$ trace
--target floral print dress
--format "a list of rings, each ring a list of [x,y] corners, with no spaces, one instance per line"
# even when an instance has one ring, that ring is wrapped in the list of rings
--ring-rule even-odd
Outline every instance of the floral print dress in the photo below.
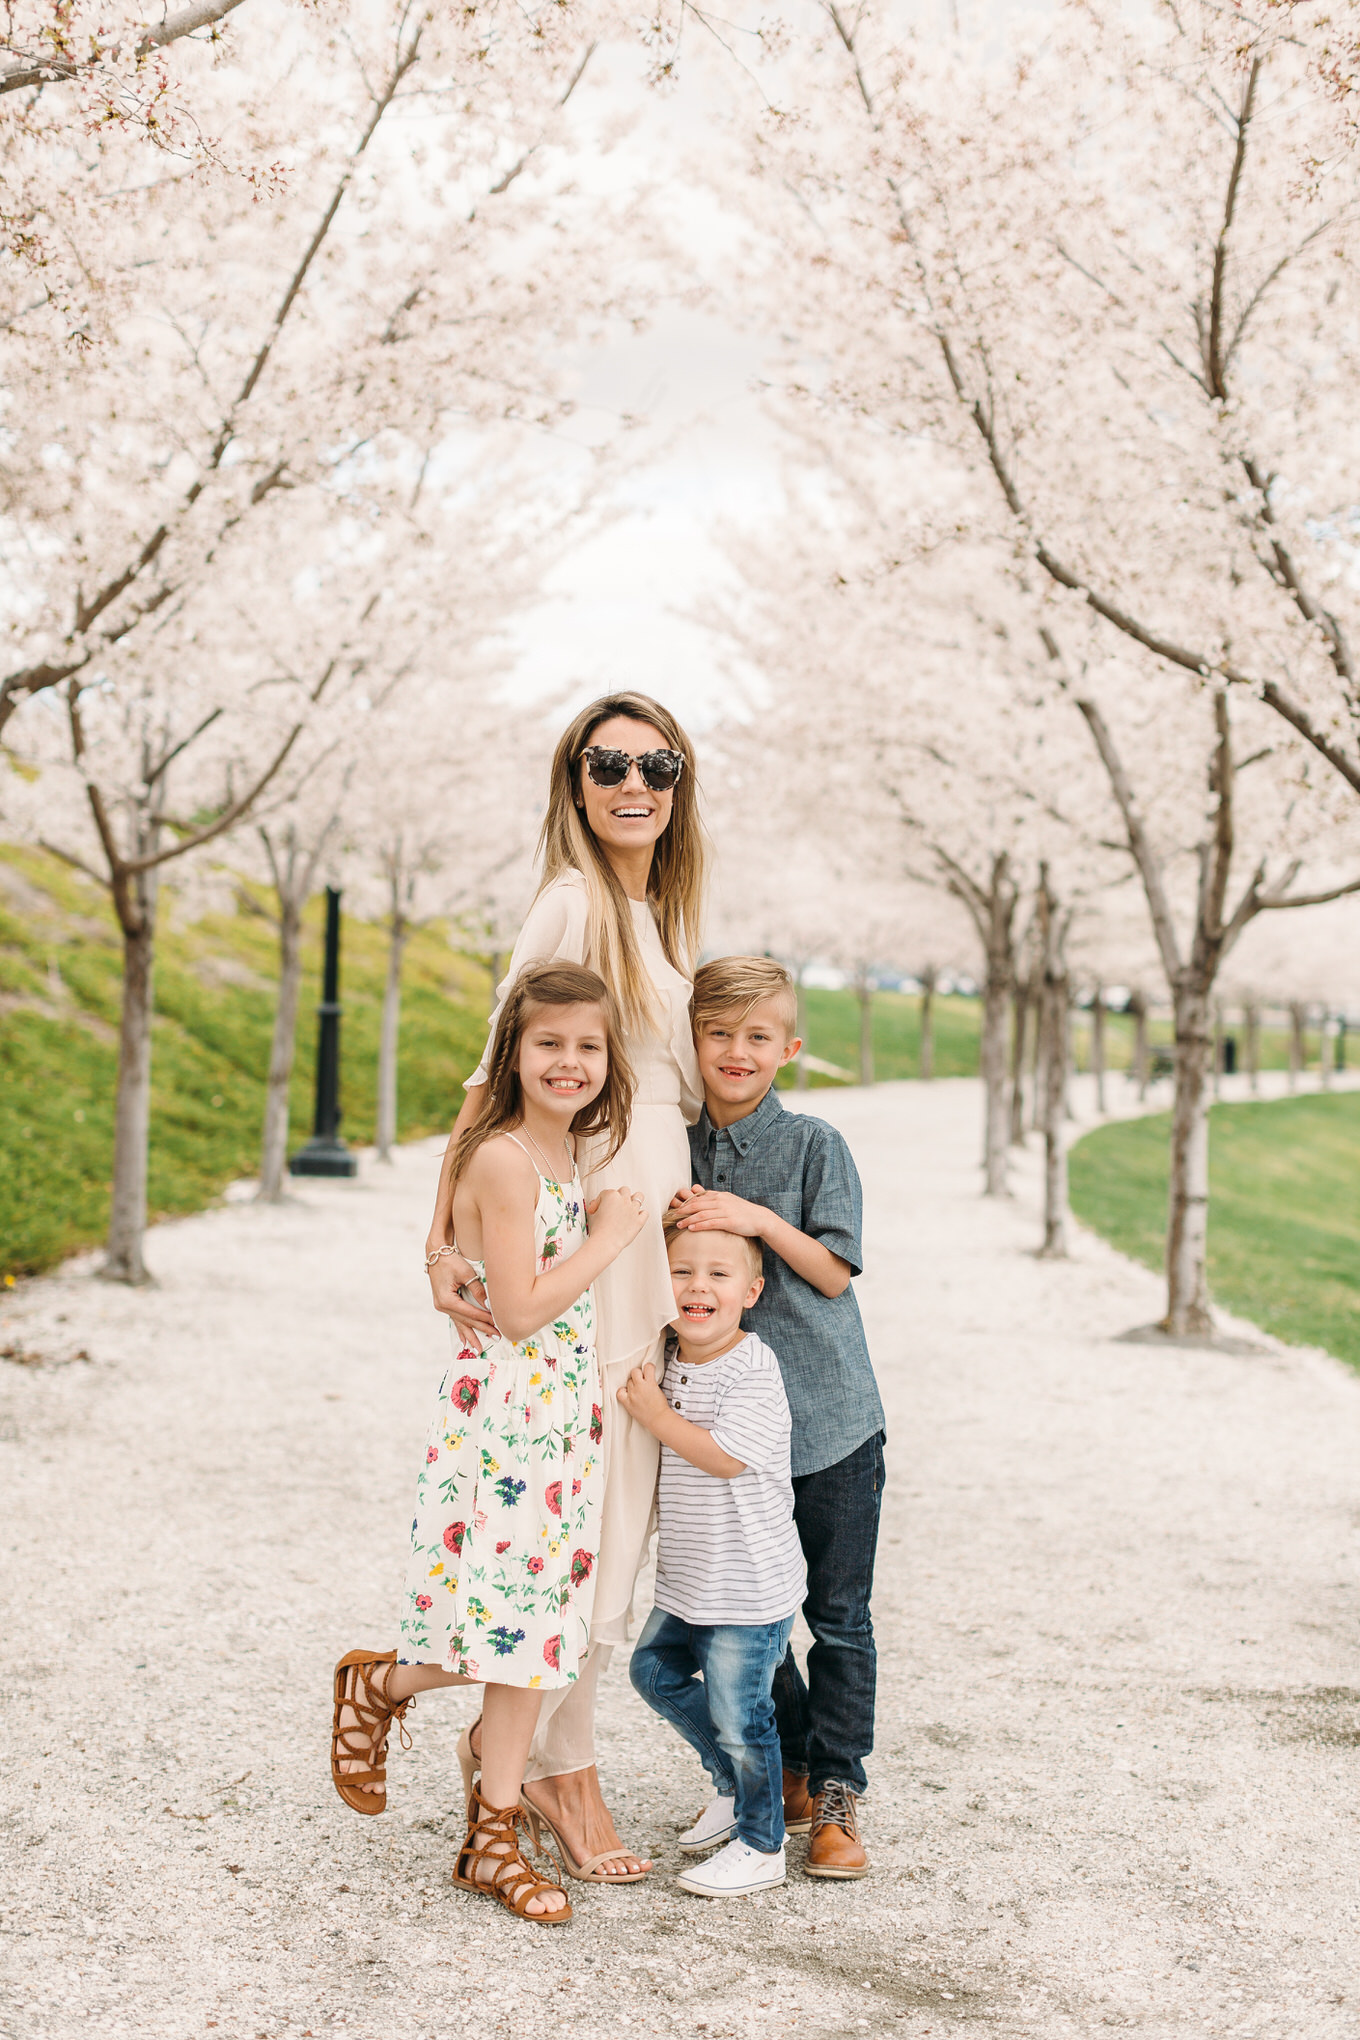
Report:
[[[549,1690],[574,1683],[589,1643],[603,1485],[601,1394],[592,1291],[588,1288],[554,1322],[519,1343],[500,1335],[479,1353],[450,1325],[456,1355],[442,1382],[417,1485],[410,1558],[397,1642],[400,1663],[436,1665],[474,1679]],[[540,1174],[534,1225],[539,1273],[575,1252],[586,1239],[584,1196],[578,1175],[567,1185]]]

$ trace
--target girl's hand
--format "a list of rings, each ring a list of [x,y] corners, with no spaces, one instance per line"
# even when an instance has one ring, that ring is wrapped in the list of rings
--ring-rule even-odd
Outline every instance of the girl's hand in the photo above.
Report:
[[[616,1398],[625,1411],[646,1429],[655,1434],[657,1424],[664,1420],[669,1407],[663,1392],[658,1383],[654,1363],[648,1362],[642,1367],[634,1367],[616,1393]]]
[[[479,1349],[483,1338],[497,1336],[497,1328],[491,1314],[485,1307],[486,1293],[476,1269],[467,1259],[457,1253],[441,1255],[428,1270],[434,1308],[454,1320],[466,1344]],[[475,1300],[471,1300],[460,1293],[463,1286],[471,1287]]]
[[[603,1191],[587,1205],[588,1229],[591,1238],[597,1240],[615,1254],[623,1250],[644,1228],[648,1220],[643,1197],[623,1186]]]

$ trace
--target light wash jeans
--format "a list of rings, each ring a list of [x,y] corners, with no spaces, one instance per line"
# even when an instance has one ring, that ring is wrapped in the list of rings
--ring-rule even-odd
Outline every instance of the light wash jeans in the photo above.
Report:
[[[785,1656],[794,1616],[766,1625],[696,1625],[654,1607],[634,1648],[630,1669],[632,1685],[651,1708],[668,1719],[699,1756],[713,1784],[715,1795],[734,1797],[736,1836],[762,1853],[775,1854],[784,1841],[781,1751],[772,1696],[774,1675]]]

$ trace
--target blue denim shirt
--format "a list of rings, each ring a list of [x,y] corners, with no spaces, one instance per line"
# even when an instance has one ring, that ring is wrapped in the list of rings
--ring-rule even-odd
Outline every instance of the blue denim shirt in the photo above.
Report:
[[[742,1322],[772,1349],[779,1360],[792,1417],[792,1473],[795,1478],[835,1465],[884,1428],[885,1420],[853,1287],[828,1299],[765,1245],[763,1253],[764,1290]],[[689,1134],[694,1183],[763,1205],[861,1272],[862,1186],[848,1147],[840,1132],[814,1116],[786,1112],[773,1088],[752,1112],[722,1131],[714,1127],[705,1108]]]

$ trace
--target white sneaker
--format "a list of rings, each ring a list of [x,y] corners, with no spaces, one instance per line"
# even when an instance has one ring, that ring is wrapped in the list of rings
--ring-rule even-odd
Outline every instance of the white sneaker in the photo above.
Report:
[[[717,1855],[681,1874],[676,1881],[680,1889],[707,1897],[732,1897],[748,1895],[779,1886],[786,1882],[785,1855],[783,1846],[774,1854],[761,1853],[738,1839],[733,1839]]]
[[[695,1824],[678,1838],[678,1846],[682,1853],[697,1854],[730,1839],[734,1830],[734,1796],[720,1797],[714,1799],[700,1815]]]

